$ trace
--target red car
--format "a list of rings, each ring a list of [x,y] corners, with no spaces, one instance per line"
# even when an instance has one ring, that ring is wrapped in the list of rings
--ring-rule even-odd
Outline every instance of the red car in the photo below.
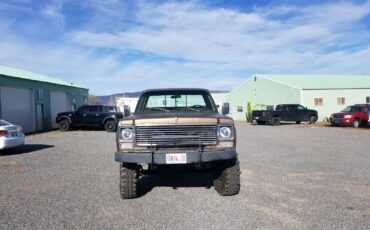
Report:
[[[342,112],[338,113],[331,114],[330,121],[333,126],[342,125],[350,125],[357,128],[361,125],[367,125],[369,121],[370,105],[370,104],[357,104],[346,107]]]

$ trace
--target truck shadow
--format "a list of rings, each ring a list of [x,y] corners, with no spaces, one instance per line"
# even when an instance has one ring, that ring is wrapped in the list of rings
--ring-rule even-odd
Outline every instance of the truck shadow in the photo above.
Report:
[[[50,148],[56,147],[53,145],[35,144],[26,144],[24,145],[9,149],[0,150],[0,157],[3,156],[15,155],[24,154],[40,150]]]
[[[213,186],[213,179],[210,173],[204,172],[191,172],[187,173],[165,174],[146,175],[142,177],[138,180],[138,194],[140,198],[150,192],[153,188],[158,187],[171,187],[176,190],[177,188],[196,187],[203,187],[208,189]]]

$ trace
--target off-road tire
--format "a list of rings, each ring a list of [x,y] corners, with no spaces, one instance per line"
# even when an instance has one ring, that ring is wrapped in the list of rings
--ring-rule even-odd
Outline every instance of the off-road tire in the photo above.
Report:
[[[67,131],[70,130],[71,126],[68,120],[65,119],[65,120],[60,121],[58,124],[58,126],[59,130],[63,131]]]
[[[219,164],[216,170],[217,171],[213,182],[215,190],[217,191],[219,195],[224,196],[230,196],[238,194],[240,190],[240,168],[238,159],[232,159],[234,160],[230,160],[219,162]]]
[[[139,175],[138,170],[138,166],[135,164],[127,164],[121,163],[120,168],[120,194],[122,199],[129,199],[136,198],[137,196],[138,191],[137,187],[137,183]]]
[[[301,121],[296,121],[296,124],[301,124]]]
[[[273,126],[277,126],[280,125],[280,118],[276,117],[274,117],[273,119],[272,117],[271,123]]]
[[[317,120],[317,117],[313,115],[310,115],[308,119],[308,123],[310,124],[314,124]]]
[[[352,123],[352,125],[354,128],[358,128],[359,127],[361,123],[359,119],[354,119]]]
[[[104,127],[107,132],[115,132],[117,128],[117,123],[113,120],[109,120],[105,122]]]

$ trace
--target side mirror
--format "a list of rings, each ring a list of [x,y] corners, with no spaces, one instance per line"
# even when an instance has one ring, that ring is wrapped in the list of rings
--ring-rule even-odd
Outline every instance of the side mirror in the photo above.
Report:
[[[229,103],[223,103],[222,110],[222,114],[227,115],[225,114],[229,114],[230,107]]]
[[[126,117],[131,115],[130,106],[126,105],[124,107],[124,116]]]

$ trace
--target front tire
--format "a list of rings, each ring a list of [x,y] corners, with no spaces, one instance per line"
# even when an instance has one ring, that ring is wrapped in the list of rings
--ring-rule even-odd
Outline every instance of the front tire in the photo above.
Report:
[[[59,130],[63,131],[67,131],[70,130],[71,125],[70,124],[68,120],[63,120],[59,122],[58,125]]]
[[[217,191],[219,195],[224,196],[230,196],[238,194],[240,190],[240,175],[241,173],[238,159],[233,159],[235,160],[229,160],[221,163],[221,164],[218,169],[218,173],[216,175],[213,183],[214,185],[215,190]]]
[[[138,193],[137,185],[138,177],[139,177],[138,166],[135,164],[126,164],[122,163],[120,166],[120,194],[122,199],[129,199],[136,198]]]
[[[115,132],[117,128],[117,125],[115,121],[114,120],[111,120],[107,121],[104,125],[105,130],[108,132]]]
[[[355,119],[354,121],[353,119],[352,125],[354,128],[358,128],[360,125],[360,120],[359,119]]]
[[[313,115],[309,116],[308,120],[309,124],[313,124],[317,121],[317,117]]]
[[[273,118],[271,123],[272,123],[273,126],[277,126],[280,125],[280,118],[276,117],[274,118]]]

